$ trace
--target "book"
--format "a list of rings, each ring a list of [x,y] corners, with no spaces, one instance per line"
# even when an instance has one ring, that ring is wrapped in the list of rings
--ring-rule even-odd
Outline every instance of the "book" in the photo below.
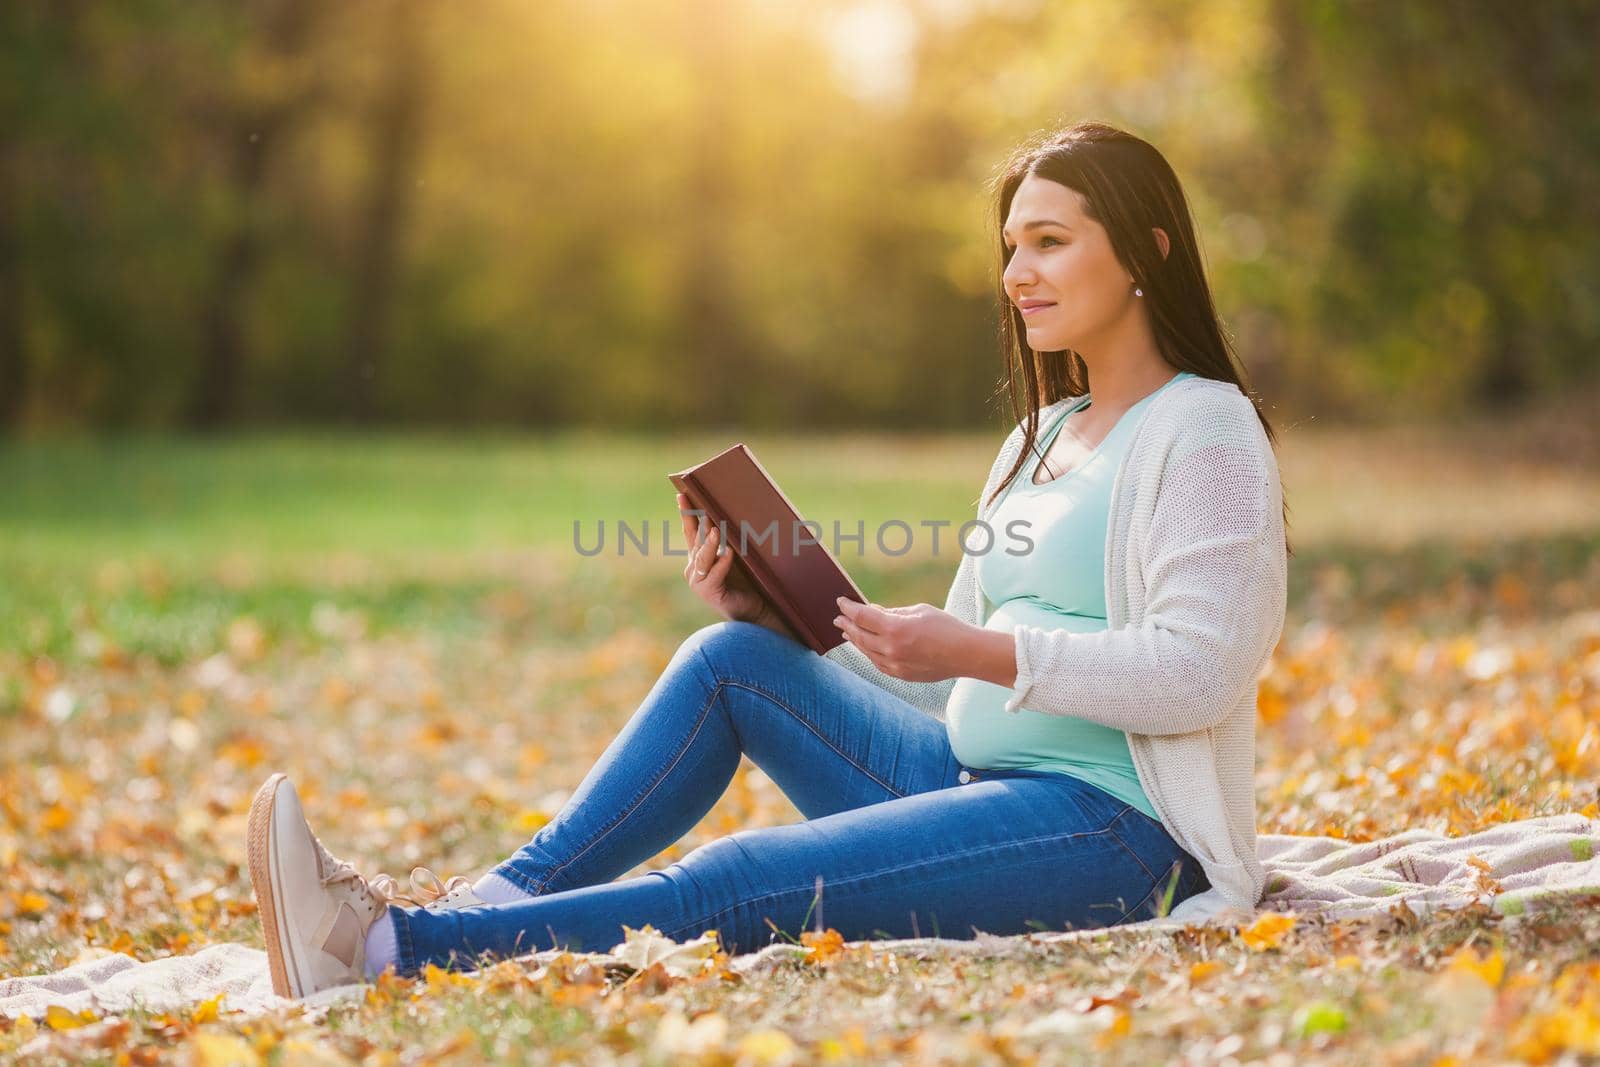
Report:
[[[707,523],[719,529],[719,541],[735,554],[734,564],[750,579],[750,583],[813,651],[823,654],[847,640],[832,621],[840,613],[835,598],[843,596],[864,604],[868,599],[804,521],[799,512],[746,445],[739,442],[696,466],[667,475],[674,486],[686,496],[691,508],[704,512]]]

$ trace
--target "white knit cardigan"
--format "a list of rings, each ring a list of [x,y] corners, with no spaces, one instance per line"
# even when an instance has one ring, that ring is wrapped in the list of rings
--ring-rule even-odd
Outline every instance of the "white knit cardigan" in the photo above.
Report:
[[[1281,635],[1286,605],[1286,555],[1280,478],[1275,456],[1251,401],[1234,384],[1199,377],[1179,380],[1157,394],[1140,417],[1114,480],[1104,563],[1108,629],[1087,633],[1022,625],[1014,627],[1017,678],[1005,710],[1074,716],[1124,731],[1139,781],[1166,829],[1183,848],[1200,861],[1213,887],[1232,905],[1253,908],[1262,896],[1265,878],[1256,851],[1254,768],[1257,682]],[[826,656],[941,720],[955,679],[911,683],[883,673],[849,641]],[[985,602],[978,585],[973,554],[963,552],[943,610],[982,627]],[[993,508],[984,503],[1021,450],[1023,426],[1016,427],[1001,448],[978,503],[978,517],[985,520]],[[1078,398],[1067,398],[1040,409],[1040,429]]]

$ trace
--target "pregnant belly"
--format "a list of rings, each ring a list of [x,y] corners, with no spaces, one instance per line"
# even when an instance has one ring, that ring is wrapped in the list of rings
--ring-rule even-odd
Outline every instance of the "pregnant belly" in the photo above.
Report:
[[[964,766],[979,768],[1026,768],[1045,763],[1120,766],[1127,761],[1126,735],[1121,731],[1073,717],[1046,714],[1023,708],[1013,714],[1003,709],[1012,692],[1006,687],[964,676],[955,682],[946,710],[947,734],[954,753]],[[1083,632],[1104,631],[1106,620],[1063,614],[1034,601],[1014,600],[1003,603],[985,623],[983,628],[1008,633],[1018,625]]]

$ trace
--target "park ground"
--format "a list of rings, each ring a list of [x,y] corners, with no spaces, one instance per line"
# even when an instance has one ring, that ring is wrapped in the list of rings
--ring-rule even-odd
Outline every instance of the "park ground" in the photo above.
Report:
[[[271,770],[290,770],[325,841],[363,869],[475,874],[515,847],[558,808],[688,634],[713,620],[660,551],[586,557],[573,549],[573,523],[668,521],[674,500],[665,475],[725,446],[724,436],[273,435],[0,445],[0,977],[47,972],[105,950],[151,959],[221,941],[261,944],[242,853],[244,816],[254,789]],[[237,1018],[223,999],[170,1015],[0,1021],[0,1060],[24,1049],[48,1062],[638,1062],[1151,1062],[1388,1063],[1560,1062],[1600,1054],[1600,909],[1581,899],[1538,914],[1501,917],[1486,877],[1479,905],[1422,920],[1399,908],[1366,921],[1264,920],[1244,928],[1117,932],[979,957],[921,959],[809,936],[791,960],[739,979],[714,955],[701,974],[604,971],[575,958],[375,985],[366,998],[323,1013]],[[1368,839],[1418,827],[1456,834],[1600,802],[1600,444],[1580,405],[1427,427],[1279,426],[1295,547],[1285,634],[1261,684],[1258,801],[1260,831]],[[825,525],[834,517],[965,520],[999,435],[862,436],[746,438],[795,501]],[[772,782],[747,762],[722,800],[690,835],[640,868],[656,868],[717,835],[799,818]],[[886,555],[840,555],[875,602],[942,604],[954,555]]]

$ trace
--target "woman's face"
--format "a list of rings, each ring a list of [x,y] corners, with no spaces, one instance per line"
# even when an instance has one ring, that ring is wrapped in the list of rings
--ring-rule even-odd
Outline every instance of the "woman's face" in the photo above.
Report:
[[[1002,233],[1008,249],[1013,249],[1002,277],[1008,299],[1022,311],[1028,348],[1041,352],[1088,349],[1130,310],[1134,296],[1131,276],[1117,260],[1104,227],[1083,212],[1081,194],[1055,181],[1028,174],[1017,189]]]

